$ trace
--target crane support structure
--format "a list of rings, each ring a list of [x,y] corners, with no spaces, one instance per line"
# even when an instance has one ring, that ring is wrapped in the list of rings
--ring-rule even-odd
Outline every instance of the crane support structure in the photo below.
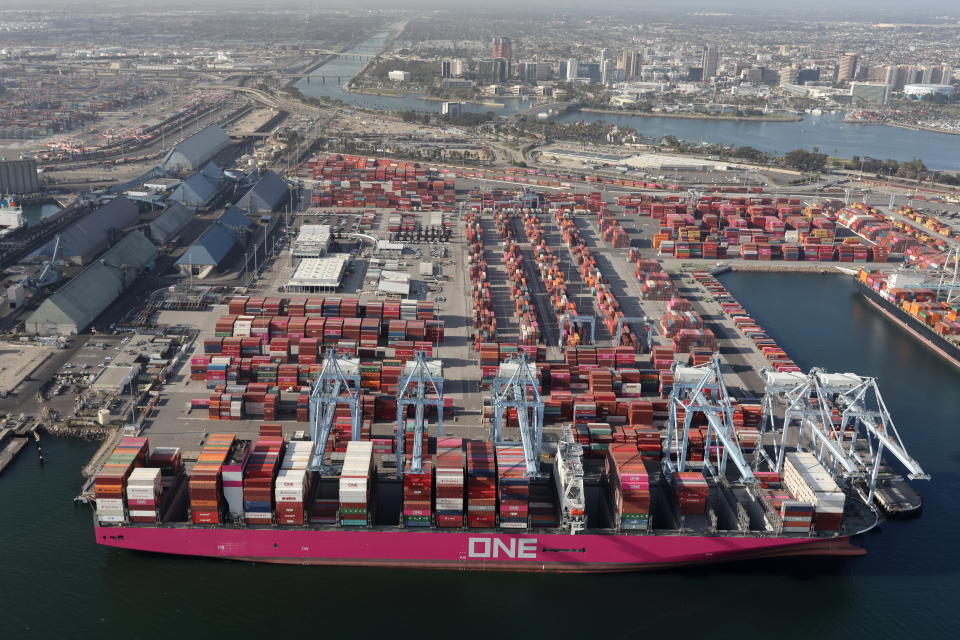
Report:
[[[493,443],[498,444],[503,442],[502,431],[505,410],[514,408],[517,414],[520,434],[524,451],[528,476],[534,477],[539,475],[542,446],[544,418],[544,403],[539,391],[537,380],[524,353],[518,357],[501,364],[498,376],[494,379],[493,392]]]
[[[632,324],[641,327],[641,331],[637,334],[644,346],[646,352],[652,351],[653,324],[645,317],[632,317],[620,316],[617,321],[616,331],[613,343],[615,347],[620,346],[624,327]]]
[[[320,374],[313,387],[309,399],[309,410],[310,432],[314,445],[310,468],[324,474],[327,470],[324,459],[330,434],[332,430],[337,406],[344,403],[350,408],[351,422],[351,440],[360,439],[361,422],[360,391],[360,378],[355,361],[341,360],[335,352],[331,351],[327,356]]]
[[[670,472],[685,472],[688,459],[689,432],[696,414],[703,414],[707,421],[708,431],[704,445],[704,466],[718,482],[725,479],[728,462],[732,462],[736,468],[742,481],[748,483],[756,482],[750,465],[742,453],[733,424],[733,406],[723,380],[720,357],[714,356],[710,362],[693,367],[682,366],[674,362],[674,384],[669,403],[668,431],[664,462]],[[716,459],[711,459],[711,452],[716,448]]]
[[[859,483],[866,491],[865,499],[869,502],[873,500],[878,475],[884,452],[889,452],[905,467],[909,479],[930,480],[929,476],[909,454],[899,435],[874,378],[848,373],[833,374],[814,368],[807,375],[766,372],[767,390],[764,400],[764,417],[761,436],[773,433],[774,456],[763,453],[772,467],[781,471],[786,449],[792,445],[799,448],[806,434],[813,446],[813,451],[824,466],[843,484]],[[783,409],[783,420],[779,425],[775,415],[778,400]]]
[[[589,336],[590,340],[590,344],[595,344],[595,316],[565,314],[559,317],[559,323],[558,330],[560,335],[558,347],[562,348],[565,346],[564,331],[568,326],[581,325],[588,325],[590,333]]]
[[[585,494],[583,482],[584,474],[582,462],[582,445],[576,442],[570,425],[565,425],[563,429],[562,436],[558,443],[556,455],[556,467],[554,476],[560,501],[560,513],[561,529],[565,529],[573,536],[585,530],[586,520]]]
[[[397,471],[401,476],[404,472],[405,462],[404,435],[406,422],[405,417],[407,406],[415,406],[415,416],[413,424],[413,438],[410,468],[411,473],[422,473],[423,464],[422,438],[426,425],[424,415],[426,406],[434,406],[436,411],[437,436],[443,432],[443,408],[444,398],[443,391],[444,379],[438,365],[428,363],[423,352],[419,351],[414,354],[414,360],[406,364],[407,369],[400,382],[397,397],[396,443],[397,459]]]

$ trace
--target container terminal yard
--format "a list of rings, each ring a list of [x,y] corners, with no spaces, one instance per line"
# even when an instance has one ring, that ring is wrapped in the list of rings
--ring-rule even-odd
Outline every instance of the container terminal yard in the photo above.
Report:
[[[378,565],[516,571],[609,572],[782,556],[863,554],[852,539],[886,517],[918,513],[922,502],[907,480],[930,479],[908,451],[881,396],[882,381],[848,372],[802,371],[708,272],[713,258],[735,265],[768,261],[853,264],[871,268],[890,259],[891,247],[859,238],[840,221],[850,209],[841,202],[806,202],[761,194],[632,195],[617,197],[565,188],[503,187],[467,174],[399,161],[323,155],[299,170],[307,188],[297,220],[241,289],[208,290],[196,305],[151,304],[136,315],[137,331],[170,347],[150,360],[160,371],[136,420],[107,441],[86,469],[90,478],[79,498],[95,505],[95,536],[101,545],[165,553],[300,564]]]

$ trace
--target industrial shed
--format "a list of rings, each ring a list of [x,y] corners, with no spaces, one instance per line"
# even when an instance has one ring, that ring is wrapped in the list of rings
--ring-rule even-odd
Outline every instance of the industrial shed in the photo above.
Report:
[[[167,154],[160,165],[167,171],[195,171],[201,167],[224,149],[230,145],[229,137],[219,125],[213,124],[177,144]]]
[[[149,224],[149,233],[152,240],[156,243],[161,245],[168,244],[193,218],[196,210],[177,203],[171,205],[159,216]]]
[[[237,203],[238,207],[245,211],[262,212],[272,212],[277,210],[288,194],[288,187],[286,183],[279,175],[272,171],[267,171],[246,193]]]
[[[61,241],[61,259],[77,265],[86,265],[109,244],[112,235],[136,223],[139,216],[138,204],[123,196],[119,196],[76,221],[59,234]],[[36,256],[52,256],[55,238],[31,255]]]
[[[64,335],[77,334],[85,330],[92,322],[151,266],[158,253],[157,249],[141,231],[135,231],[124,238],[115,246],[42,303],[38,309],[25,320],[25,328],[28,333],[40,335]]]
[[[226,212],[204,232],[188,250],[178,259],[176,264],[184,275],[201,278],[209,276],[222,262],[235,246],[243,246],[246,242],[246,236],[254,225],[235,207]]]
[[[205,206],[214,200],[219,190],[219,183],[209,178],[201,173],[196,173],[181,183],[170,197],[171,201],[190,206]]]

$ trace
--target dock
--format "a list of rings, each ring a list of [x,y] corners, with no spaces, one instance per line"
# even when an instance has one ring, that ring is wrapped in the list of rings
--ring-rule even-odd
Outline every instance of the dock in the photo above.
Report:
[[[4,428],[0,430],[0,474],[9,466],[26,445],[29,441],[29,437],[21,435],[17,435],[14,429]]]

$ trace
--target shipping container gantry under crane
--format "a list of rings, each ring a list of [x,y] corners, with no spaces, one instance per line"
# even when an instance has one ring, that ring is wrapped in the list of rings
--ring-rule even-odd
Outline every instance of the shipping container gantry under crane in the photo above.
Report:
[[[517,357],[501,364],[492,389],[493,418],[492,423],[492,439],[495,444],[503,444],[502,430],[505,412],[509,415],[509,409],[515,409],[525,458],[527,476],[536,477],[540,475],[540,460],[543,447],[544,403],[538,388],[538,383],[525,353]]]
[[[695,366],[685,366],[675,363],[673,367],[674,381],[669,400],[669,414],[667,438],[663,457],[666,470],[670,473],[684,472],[687,468],[689,449],[689,433],[696,414],[702,414],[706,419],[708,429],[704,444],[704,467],[719,484],[726,484],[728,464],[732,462],[741,481],[746,484],[756,483],[751,466],[741,451],[733,423],[733,404],[724,383],[720,357],[715,356],[707,363]],[[716,452],[716,458],[711,458],[712,452]]]
[[[337,407],[344,404],[349,408],[351,420],[351,440],[359,440],[361,431],[360,378],[356,361],[342,359],[332,350],[327,356],[319,376],[312,387],[309,399],[309,412],[310,434],[314,444],[310,468],[324,474],[329,471],[325,462],[325,456],[330,434],[333,428]]]
[[[781,472],[786,451],[808,442],[812,451],[840,485],[853,489],[871,506],[875,501],[887,511],[904,513],[919,510],[920,500],[906,483],[889,492],[879,481],[885,452],[891,454],[905,469],[910,480],[930,480],[929,476],[909,454],[898,432],[874,378],[848,373],[829,373],[815,367],[809,374],[765,371],[766,392],[763,401],[763,421],[761,427],[761,442],[770,447],[760,446],[761,455],[777,472]],[[893,483],[899,478],[887,467],[885,473]]]
[[[423,434],[427,428],[425,418],[425,408],[432,406],[436,411],[437,437],[443,433],[443,405],[444,401],[442,369],[438,361],[428,361],[423,351],[417,351],[414,356],[414,360],[406,363],[406,367],[398,388],[397,401],[396,436],[397,471],[400,476],[405,472],[405,455],[404,441],[407,407],[414,406],[412,449],[409,466],[411,473],[422,473],[424,453],[422,449]]]

